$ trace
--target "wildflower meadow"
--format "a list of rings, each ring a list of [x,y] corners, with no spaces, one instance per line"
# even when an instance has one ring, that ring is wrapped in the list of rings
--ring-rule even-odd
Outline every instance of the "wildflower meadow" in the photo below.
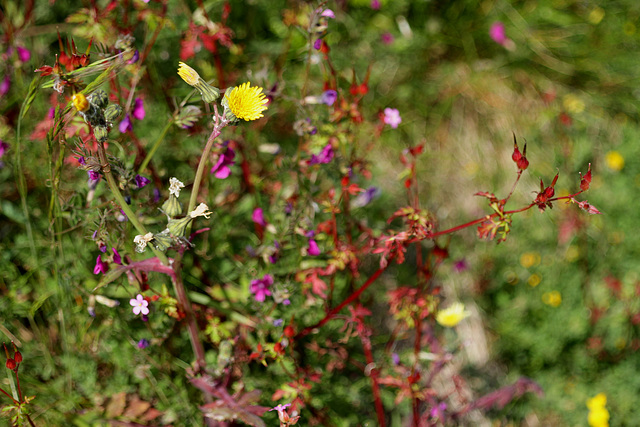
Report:
[[[6,366],[0,380],[0,424],[11,426],[575,426],[640,426],[640,270],[637,231],[640,179],[639,7],[636,1],[382,0],[301,1],[285,0],[6,0],[0,3],[0,329]]]

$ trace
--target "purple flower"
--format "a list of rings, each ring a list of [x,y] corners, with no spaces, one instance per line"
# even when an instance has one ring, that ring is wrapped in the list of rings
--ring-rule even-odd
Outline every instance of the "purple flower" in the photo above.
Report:
[[[335,16],[334,12],[330,9],[327,9],[323,11],[320,16],[326,17],[329,18],[335,18]]]
[[[146,114],[143,103],[143,100],[140,98],[135,98],[134,103],[132,114],[134,118],[138,120],[142,120],[145,118]]]
[[[284,322],[283,319],[275,319],[273,322],[273,326],[278,327],[282,326]]]
[[[153,191],[153,202],[155,203],[159,202],[160,198],[161,198],[161,194],[160,190],[156,187]]]
[[[308,243],[307,254],[312,256],[316,256],[320,254],[321,252],[315,240],[313,239],[309,239]]]
[[[150,311],[148,307],[148,303],[141,294],[137,294],[136,299],[130,299],[130,305],[133,306],[133,314],[137,315],[141,314],[145,316],[148,315]]]
[[[337,92],[334,90],[331,89],[324,91],[321,98],[321,102],[329,106],[333,105],[336,100],[338,96]]]
[[[84,157],[82,156],[78,158],[78,163],[81,165],[86,166],[86,162]]]
[[[216,178],[221,179],[226,179],[230,175],[231,171],[230,166],[235,165],[235,151],[227,146],[225,151],[220,154],[216,163],[211,169],[210,173],[214,173]]]
[[[0,96],[3,96],[7,94],[10,88],[11,84],[10,78],[7,74],[0,84]]]
[[[291,304],[291,301],[288,299],[286,299],[282,301],[283,306],[284,305],[288,305],[287,306]]]
[[[102,253],[106,253],[107,247],[105,243],[101,241],[98,243],[98,247],[99,249]]]
[[[31,56],[31,54],[29,50],[23,47],[19,46],[16,47],[17,51],[18,59],[22,62],[24,63],[30,60]]]
[[[136,49],[132,57],[129,61],[127,61],[128,64],[132,64],[136,63],[139,59],[139,51]],[[148,1],[145,2],[148,3]]]
[[[375,186],[371,186],[366,190],[356,196],[352,203],[354,207],[363,207],[369,204],[379,193],[379,189]]]
[[[126,114],[124,118],[120,123],[119,126],[119,130],[121,133],[125,133],[129,131],[134,130],[133,129],[131,121],[129,114]]]
[[[381,4],[379,0],[371,0],[371,8],[375,10],[379,10],[381,6]]]
[[[136,175],[135,180],[138,189],[140,189],[146,186],[150,181],[149,179],[145,177],[140,175]]]
[[[49,110],[47,115],[46,118],[51,119],[53,119],[55,116],[55,107],[51,107]]]
[[[116,248],[112,248],[113,254],[113,262],[119,265],[122,265],[122,262],[121,257]]]
[[[446,403],[442,402],[436,406],[431,409],[430,413],[430,417],[439,419],[443,417],[444,415],[444,411],[445,411],[447,407]]]
[[[398,354],[394,352],[391,356],[393,362],[396,366],[400,364],[400,358]]]
[[[392,44],[394,41],[394,37],[390,32],[386,32],[381,35],[381,40],[383,44],[388,45]]]
[[[397,109],[389,108],[385,108],[384,111],[384,123],[389,125],[394,129],[398,127],[398,126],[402,121],[402,120]]]
[[[5,154],[9,147],[9,144],[6,142],[0,139],[0,158],[2,158]]]
[[[468,265],[465,259],[463,258],[455,262],[453,267],[455,272],[459,273],[465,271],[468,267]]]
[[[315,50],[319,50],[320,49],[322,45],[322,41],[321,39],[317,39],[314,43],[313,47],[314,47]]]
[[[274,282],[273,276],[267,274],[261,279],[255,279],[251,281],[250,286],[250,292],[254,294],[255,300],[259,302],[264,302],[266,297],[271,295],[269,288]]]
[[[264,227],[267,225],[267,224],[264,218],[263,209],[261,208],[257,208],[253,210],[252,218],[253,222]]]
[[[105,273],[108,271],[108,263],[101,260],[101,255],[98,255],[95,266],[93,272],[94,274]]]
[[[309,164],[313,165],[318,164],[325,164],[330,163],[334,156],[334,151],[331,143],[328,143],[322,150],[318,155],[312,155],[311,160],[310,158]]]
[[[143,349],[147,348],[150,344],[148,340],[144,338],[138,341],[137,345],[139,349]]]
[[[100,180],[101,176],[99,172],[91,170],[90,170],[88,171],[87,171],[89,179],[92,181],[96,181]]]
[[[489,32],[490,37],[497,43],[504,46],[508,40],[506,36],[504,23],[500,22],[494,22],[491,26]]]

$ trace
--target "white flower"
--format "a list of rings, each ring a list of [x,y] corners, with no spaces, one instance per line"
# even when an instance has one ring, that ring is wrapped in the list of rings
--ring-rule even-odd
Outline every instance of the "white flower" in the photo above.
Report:
[[[200,203],[194,210],[189,213],[189,217],[194,218],[201,216],[203,216],[208,219],[211,214],[212,213],[208,210],[208,206],[204,203]]]
[[[172,177],[171,179],[170,177],[170,185],[169,190],[170,194],[172,194],[177,198],[178,198],[182,187],[183,188],[184,188],[184,184],[176,178]]]
[[[144,252],[145,249],[148,243],[154,238],[153,234],[150,232],[145,235],[139,235],[135,236],[134,241],[136,245],[136,251],[140,253]]]

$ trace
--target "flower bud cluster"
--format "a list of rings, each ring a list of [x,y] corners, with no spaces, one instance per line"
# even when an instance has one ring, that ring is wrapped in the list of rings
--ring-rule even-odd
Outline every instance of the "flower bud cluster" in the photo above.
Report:
[[[114,121],[122,114],[123,108],[116,104],[109,104],[107,94],[102,90],[97,90],[87,97],[81,93],[73,94],[72,103],[86,122],[92,126],[96,139],[100,142],[107,141],[109,129],[113,126]]]

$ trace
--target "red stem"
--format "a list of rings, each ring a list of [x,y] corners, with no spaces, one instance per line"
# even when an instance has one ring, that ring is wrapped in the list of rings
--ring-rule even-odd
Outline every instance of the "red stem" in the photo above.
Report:
[[[372,383],[372,388],[378,421],[378,425],[381,427],[385,427],[385,421],[384,408],[380,396],[380,391],[378,381],[378,374],[377,369],[373,368],[370,372],[370,375]],[[371,343],[368,337],[360,336],[364,350],[366,360],[368,366],[375,366],[372,352]]]
[[[346,306],[355,300],[387,269],[389,264],[384,267],[381,267],[374,273],[368,279],[361,287],[354,292],[339,305],[326,314],[324,318],[314,325],[307,327],[298,333],[294,338],[294,340],[301,338],[309,334],[313,330],[322,326],[332,319]],[[389,262],[391,262],[390,258]]]
[[[15,405],[17,405],[21,402],[16,401],[11,395],[7,393],[4,389],[0,388],[0,391],[3,393],[12,400]]]
[[[20,402],[22,402],[22,396],[20,384],[18,372],[17,366],[14,372],[16,376],[17,386],[18,393]]]

